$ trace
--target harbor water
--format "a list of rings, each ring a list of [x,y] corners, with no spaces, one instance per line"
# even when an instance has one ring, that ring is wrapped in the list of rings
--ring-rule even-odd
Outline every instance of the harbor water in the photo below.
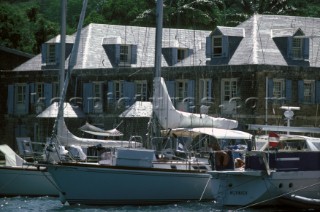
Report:
[[[140,212],[154,211],[177,212],[200,211],[220,212],[218,211],[234,211],[257,212],[264,212],[268,211],[272,212],[279,211],[297,211],[297,208],[255,208],[223,208],[216,206],[214,202],[188,202],[182,203],[157,206],[89,206],[75,205],[71,206],[67,204],[62,205],[58,198],[46,197],[13,197],[9,198],[0,198],[0,211],[12,212],[33,211],[80,211],[93,212],[108,211],[123,212],[127,211]],[[307,211],[313,211],[311,210],[304,210]]]

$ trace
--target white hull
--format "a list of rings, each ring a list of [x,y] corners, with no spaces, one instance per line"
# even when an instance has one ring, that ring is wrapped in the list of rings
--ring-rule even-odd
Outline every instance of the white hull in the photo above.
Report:
[[[213,171],[209,173],[212,175],[212,191],[215,199],[217,199],[218,203],[222,205],[235,206],[244,206],[248,205],[252,206],[257,205],[269,205],[282,204],[281,199],[286,197],[287,194],[293,195],[291,194],[313,199],[320,199],[320,171],[300,171],[278,172],[272,172],[269,177],[266,172],[256,171]]]
[[[183,171],[167,170],[151,168],[138,168],[118,167],[95,165],[69,165],[49,165],[48,170],[59,187],[61,191],[61,200],[63,204],[66,200],[70,204],[105,205],[134,205],[157,204],[161,204],[192,200],[212,200],[212,194],[210,188],[210,175],[205,173]]]
[[[0,167],[0,196],[58,196],[59,194],[57,188],[53,185],[53,181],[51,177],[47,171],[43,170],[39,170],[35,167]]]

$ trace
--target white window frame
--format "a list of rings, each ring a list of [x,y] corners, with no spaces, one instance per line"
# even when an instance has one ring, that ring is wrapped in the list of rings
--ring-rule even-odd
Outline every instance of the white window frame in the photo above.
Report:
[[[283,79],[273,79],[273,95],[271,95],[275,98],[285,98],[285,80]]]
[[[46,64],[55,64],[56,62],[56,55],[55,53],[56,49],[56,45],[53,43],[48,43],[47,46],[47,53]]]
[[[237,97],[238,91],[238,79],[236,78],[225,78],[221,80],[221,92],[222,90],[221,101],[224,102],[229,101],[231,99],[235,97]]]
[[[293,37],[292,40],[292,58],[295,59],[299,60],[303,59],[303,38],[301,38]]]
[[[315,97],[315,80],[304,80],[304,103],[312,103],[314,101]]]
[[[15,91],[16,101],[14,101],[18,104],[25,104],[26,100],[26,96],[25,91],[26,93],[26,86],[28,85],[24,84],[19,84],[21,83],[15,85]]]
[[[122,80],[118,80],[120,81],[114,81],[114,97],[116,101],[117,101],[123,97],[124,95],[124,81]]]
[[[120,61],[120,65],[130,65],[131,55],[131,46],[129,45],[125,45],[121,44],[120,47],[120,56],[119,54]]]
[[[176,96],[180,100],[182,100],[186,98],[187,96],[188,98],[188,81],[186,80],[177,80],[175,84]]]
[[[99,81],[95,81],[97,82],[92,82],[92,86],[93,106],[93,110],[95,113],[99,113],[103,111],[103,82]]]
[[[209,96],[211,88],[211,79],[207,79],[206,78],[202,79],[199,79],[199,100],[200,104],[202,104],[206,103],[211,102],[211,96]]]
[[[222,57],[223,51],[223,45],[222,36],[212,36],[212,53],[213,57]],[[218,42],[215,42],[216,41]]]
[[[135,81],[135,83],[136,87],[135,85],[136,90],[135,93],[136,93],[136,97],[138,97],[140,101],[146,101],[147,99],[147,80],[139,80]]]

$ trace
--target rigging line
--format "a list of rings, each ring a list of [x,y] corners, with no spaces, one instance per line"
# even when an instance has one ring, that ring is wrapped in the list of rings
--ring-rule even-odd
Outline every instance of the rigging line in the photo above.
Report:
[[[206,190],[208,185],[212,178],[212,177],[210,174],[207,182],[204,188],[200,198],[199,201],[201,201]]]
[[[261,201],[253,204],[247,205],[247,206],[236,209],[236,211],[242,210],[247,208],[261,204],[275,199],[288,195],[294,193],[298,191],[304,190],[304,189],[312,187],[318,185],[320,185],[320,182],[319,182],[306,186],[299,188],[293,191],[288,192],[283,194],[281,194],[272,198],[270,198],[266,200]]]

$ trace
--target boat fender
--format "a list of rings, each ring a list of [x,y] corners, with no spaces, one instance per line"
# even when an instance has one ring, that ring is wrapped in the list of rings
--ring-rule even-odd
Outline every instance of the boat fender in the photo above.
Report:
[[[222,151],[218,151],[215,153],[216,161],[216,165],[222,167],[226,167],[228,165],[229,161],[229,157],[227,153],[228,152]]]

